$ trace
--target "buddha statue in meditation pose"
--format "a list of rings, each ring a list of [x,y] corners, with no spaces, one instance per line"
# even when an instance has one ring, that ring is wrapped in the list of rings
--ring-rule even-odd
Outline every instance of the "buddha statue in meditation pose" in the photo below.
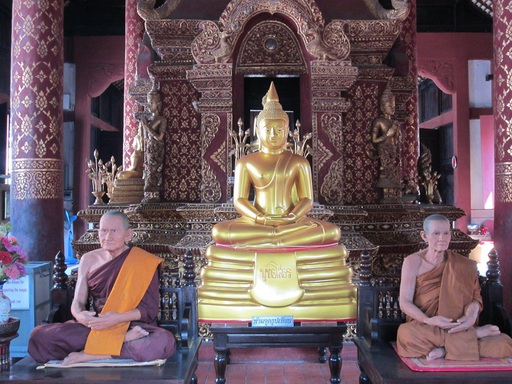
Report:
[[[313,206],[313,194],[311,170],[308,160],[289,151],[287,141],[289,130],[288,116],[281,107],[273,82],[263,100],[263,111],[258,115],[256,125],[260,150],[240,158],[236,163],[233,205],[241,217],[216,224],[211,232],[214,243],[207,248],[208,265],[202,271],[202,285],[199,289],[199,317],[204,320],[249,320],[254,316],[269,316],[292,315],[295,320],[342,320],[356,317],[356,288],[351,282],[352,272],[345,264],[347,252],[344,246],[339,244],[341,234],[339,227],[332,223],[317,220],[307,217]],[[249,201],[250,189],[254,188],[254,202]]]

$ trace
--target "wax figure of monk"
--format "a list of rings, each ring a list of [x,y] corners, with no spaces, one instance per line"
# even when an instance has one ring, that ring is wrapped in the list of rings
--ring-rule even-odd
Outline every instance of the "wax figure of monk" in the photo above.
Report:
[[[406,257],[403,263],[400,292],[400,308],[407,316],[407,322],[399,326],[397,338],[398,354],[405,357],[425,357],[430,360],[441,358],[456,360],[477,360],[481,357],[512,357],[512,340],[507,334],[502,334],[496,325],[475,326],[482,307],[482,303],[476,263],[472,260],[448,250],[451,237],[450,221],[442,215],[431,215],[425,219],[421,236],[428,244],[428,248]]]
[[[207,248],[208,266],[202,270],[202,285],[199,289],[199,317],[206,320],[248,319],[256,315],[292,315],[299,319],[354,318],[356,313],[356,290],[351,281],[351,269],[344,264],[347,252],[344,246],[338,244],[341,235],[339,227],[332,223],[312,219],[306,216],[313,207],[313,191],[310,164],[303,156],[296,155],[288,150],[289,119],[280,104],[273,82],[262,101],[263,108],[256,120],[259,151],[243,156],[236,163],[233,199],[234,206],[241,217],[216,224],[211,232],[214,243]],[[252,187],[254,191],[254,201],[248,200]]]
[[[133,236],[128,219],[124,213],[116,211],[108,211],[101,218],[98,232],[101,248],[84,254],[80,260],[77,283],[71,309],[75,320],[64,323],[41,325],[34,328],[29,339],[28,352],[35,360],[42,363],[51,360],[63,360],[63,365],[101,359],[119,358],[132,359],[136,361],[149,361],[169,358],[176,350],[176,341],[172,333],[155,325],[159,304],[159,268],[161,259],[136,247],[125,245]],[[89,295],[93,299],[93,308],[85,310]]]

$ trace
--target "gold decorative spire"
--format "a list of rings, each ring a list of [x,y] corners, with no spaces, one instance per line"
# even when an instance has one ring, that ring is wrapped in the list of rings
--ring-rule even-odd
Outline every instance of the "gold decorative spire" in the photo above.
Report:
[[[263,110],[258,114],[256,125],[257,123],[257,127],[261,121],[271,119],[280,119],[285,121],[288,127],[289,121],[288,115],[284,111],[279,101],[279,97],[273,82],[271,82],[269,89],[265,95],[262,100]]]

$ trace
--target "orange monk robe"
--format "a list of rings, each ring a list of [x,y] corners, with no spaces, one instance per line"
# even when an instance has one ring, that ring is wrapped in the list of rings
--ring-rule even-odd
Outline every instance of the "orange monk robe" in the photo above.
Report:
[[[114,312],[123,313],[135,309],[139,304],[147,290],[157,267],[163,261],[160,258],[137,247],[133,247],[123,264],[112,289],[101,312],[101,313]],[[88,354],[99,355],[106,355],[119,356],[121,351],[125,335],[131,322],[124,322],[110,328],[101,330],[92,330],[88,336],[84,352]]]
[[[447,260],[430,271],[417,277],[413,303],[429,317],[439,315],[456,320],[463,316],[468,305],[473,301],[479,302],[482,309],[482,301],[476,263],[472,260],[447,250]],[[455,360],[477,360],[481,357],[512,357],[512,339],[505,334],[478,339],[474,326],[465,331],[451,334],[435,326],[428,325],[408,317],[406,323],[400,325],[397,337],[397,344],[398,354],[405,357],[418,357],[425,356],[435,348],[444,347],[446,352],[445,358]],[[417,252],[425,254],[426,250]]]

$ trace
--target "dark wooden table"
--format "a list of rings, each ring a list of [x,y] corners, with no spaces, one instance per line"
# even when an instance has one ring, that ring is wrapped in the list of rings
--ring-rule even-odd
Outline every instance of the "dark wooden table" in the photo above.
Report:
[[[161,366],[115,367],[104,367],[92,368],[88,367],[76,368],[53,368],[37,369],[41,364],[36,363],[31,357],[26,357],[12,365],[10,369],[0,374],[0,383],[21,383],[32,382],[40,384],[58,384],[81,383],[110,384],[116,383],[173,384],[183,384],[198,383],[195,374],[198,363],[198,351],[202,339],[197,339],[190,348],[183,348],[179,350]]]
[[[0,336],[0,372],[7,371],[10,367],[10,361],[11,363],[10,354],[10,342],[17,337],[18,337],[18,333],[16,333],[11,335],[5,336]]]
[[[419,372],[410,370],[402,361],[396,353],[390,343],[383,343],[370,348],[361,340],[356,338],[355,342],[357,346],[358,354],[358,362],[362,370],[366,373],[367,378],[359,380],[361,384],[367,383],[378,384],[453,384],[458,383],[462,384],[482,383],[497,384],[512,383],[512,371],[461,372]]]
[[[214,365],[216,373],[215,384],[222,384],[226,383],[225,375],[226,365],[229,361],[230,348],[277,347],[319,347],[320,362],[326,362],[326,347],[331,352],[328,360],[331,374],[330,383],[334,384],[341,383],[340,374],[342,365],[342,361],[340,353],[343,347],[343,335],[347,329],[346,323],[337,325],[281,327],[243,327],[221,326],[211,326],[210,330],[213,336],[215,355]]]

